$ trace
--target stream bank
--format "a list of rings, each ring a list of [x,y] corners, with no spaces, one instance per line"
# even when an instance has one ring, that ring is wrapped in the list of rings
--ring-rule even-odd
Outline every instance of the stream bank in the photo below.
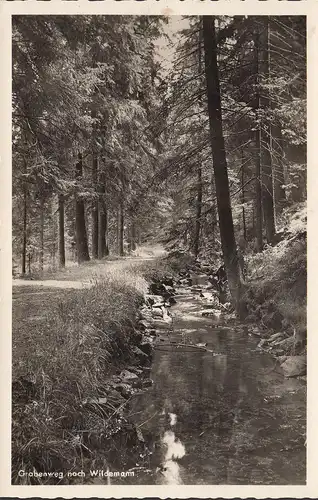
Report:
[[[147,335],[152,338],[153,358],[149,376],[153,383],[146,390],[136,394],[129,404],[129,415],[138,435],[139,446],[128,449],[125,465],[126,469],[134,473],[133,477],[107,479],[113,484],[304,484],[306,475],[306,450],[305,445],[306,413],[306,383],[300,378],[286,378],[273,356],[258,348],[259,339],[254,326],[239,323],[231,312],[221,312],[216,306],[206,275],[193,274],[189,277],[182,277],[173,297],[177,304],[172,305],[170,314],[153,314],[154,309],[164,307],[158,295],[149,297],[154,302],[143,307],[141,320]],[[105,478],[96,478],[94,484],[105,484]]]

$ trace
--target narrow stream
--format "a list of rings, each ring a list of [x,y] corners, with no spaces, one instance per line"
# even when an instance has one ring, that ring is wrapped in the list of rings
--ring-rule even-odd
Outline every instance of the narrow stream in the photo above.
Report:
[[[305,383],[301,380],[284,378],[271,356],[256,349],[257,339],[249,335],[243,325],[232,323],[225,325],[224,321],[202,316],[202,300],[189,288],[179,288],[177,303],[172,309],[173,329],[163,325],[159,329],[160,337],[155,352],[150,376],[154,382],[152,388],[135,398],[131,409],[132,417],[142,433],[149,449],[147,469],[137,469],[134,477],[119,480],[123,484],[305,484],[306,470],[305,428],[306,422],[306,394]],[[174,342],[186,344],[190,342],[206,344],[213,353],[188,347],[176,348]]]

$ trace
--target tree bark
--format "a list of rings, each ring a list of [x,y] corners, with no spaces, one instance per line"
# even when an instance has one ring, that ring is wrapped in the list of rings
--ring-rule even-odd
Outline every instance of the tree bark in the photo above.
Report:
[[[99,209],[98,214],[99,212],[98,233],[98,258],[101,259],[108,255],[109,255],[108,242],[108,218],[106,202],[105,197],[105,177],[104,173],[101,173],[99,183]]]
[[[130,247],[131,251],[137,250],[136,249],[136,226],[135,221],[132,221],[131,223],[130,240]]]
[[[263,238],[262,215],[262,200],[261,177],[261,127],[259,122],[256,129],[255,138],[256,157],[255,172],[255,225],[256,247],[256,252],[261,252],[263,248]],[[256,30],[255,45],[255,59],[256,91],[256,110],[259,111],[260,105],[259,78],[259,34]]]
[[[105,256],[107,256],[109,255],[109,251],[108,234],[108,211],[106,203],[105,204],[105,213],[104,211],[105,217]]]
[[[97,259],[99,255],[98,248],[99,235],[98,230],[99,214],[98,216],[99,204],[98,200],[93,201],[92,213],[92,258]],[[94,151],[93,155],[92,166],[92,180],[95,187],[96,191],[98,190],[98,158],[96,153]]]
[[[77,249],[77,259],[79,264],[85,261],[89,261],[90,260],[88,248],[87,234],[86,230],[85,213],[85,208],[84,201],[77,193],[75,201],[75,212],[76,210],[75,219],[76,245]],[[77,181],[81,181],[83,174],[83,169],[82,156],[79,152],[78,159],[76,164],[75,173],[75,177]]]
[[[274,209],[273,186],[272,166],[271,147],[271,134],[270,125],[263,120],[261,127],[262,131],[261,138],[261,159],[262,201],[266,235],[267,243],[273,243],[275,236],[275,222]],[[260,34],[259,67],[261,77],[264,84],[268,84],[270,75],[269,46],[269,16],[262,16],[263,24]],[[260,102],[260,106],[263,111],[269,111],[270,105],[269,91],[263,87]]]
[[[44,264],[44,212],[45,208],[44,199],[41,195],[40,206],[40,268],[41,272],[43,272]]]
[[[285,180],[284,163],[284,159],[285,157],[281,127],[278,125],[272,127],[272,132],[271,136],[272,142],[272,150],[274,154],[274,158],[275,160],[273,164],[274,167],[273,172],[274,184],[273,182],[274,190],[274,200],[275,210],[276,214],[280,213],[285,205],[287,200],[284,185],[286,184]]]
[[[26,257],[27,237],[27,189],[26,182],[24,186],[23,201],[23,231],[22,252],[22,275],[26,275]]]
[[[64,210],[65,212],[64,203],[64,196],[63,194],[59,194],[58,198],[59,216],[59,266],[62,268],[66,267],[65,266],[65,217]]]
[[[198,165],[197,170],[197,187],[196,208],[195,229],[194,233],[193,252],[195,257],[198,257],[199,251],[200,241],[201,223],[202,201],[202,170],[201,165]]]
[[[213,246],[215,246],[216,242],[216,231],[218,225],[217,216],[217,209],[216,211],[217,201],[215,196],[212,202],[213,203],[211,208],[211,241]]]
[[[124,254],[124,213],[123,200],[121,197],[118,208],[118,228],[117,226],[118,232],[118,254],[121,256],[125,255]]]
[[[104,200],[100,200],[99,211],[99,224],[98,245],[98,258],[101,259],[106,256],[107,252],[106,251],[107,246],[106,241],[107,219],[107,216],[105,204]]]
[[[241,192],[242,212],[243,232],[243,236],[246,243],[247,238],[246,225],[245,209],[244,202],[245,204],[245,200],[244,181],[245,183],[244,174],[244,151],[242,148],[242,157],[241,176]]]
[[[246,313],[246,307],[243,300],[243,287],[239,265],[234,230],[231,206],[226,156],[222,123],[221,101],[219,79],[217,56],[217,48],[215,28],[215,16],[203,16],[203,29],[205,60],[205,70],[206,74],[208,107],[210,130],[210,138],[212,150],[213,162],[219,222],[222,249],[225,267],[231,296],[238,314],[242,318]]]
[[[200,240],[201,224],[202,200],[202,168],[201,164],[198,164],[197,169],[197,186],[196,209],[195,228],[194,232],[193,251],[195,257],[197,258],[199,253]],[[198,39],[198,74],[201,75],[202,71],[202,34],[203,36],[202,27],[202,23],[200,20],[200,27]],[[200,104],[202,99],[200,97]]]
[[[53,215],[52,226],[52,250],[51,254],[52,260],[52,265],[53,269],[55,269],[56,255],[56,230],[54,217]]]

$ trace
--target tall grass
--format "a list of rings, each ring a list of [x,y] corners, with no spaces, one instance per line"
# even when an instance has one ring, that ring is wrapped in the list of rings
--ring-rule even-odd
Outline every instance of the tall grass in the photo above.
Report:
[[[131,268],[124,271],[112,270],[106,278],[93,284],[91,288],[56,295],[43,291],[43,311],[33,302],[40,297],[36,294],[21,296],[27,311],[38,314],[41,319],[33,324],[27,315],[14,314],[13,323],[13,404],[12,427],[12,483],[19,484],[26,480],[18,478],[18,470],[59,471],[80,470],[96,461],[106,466],[108,454],[106,443],[116,427],[114,416],[119,417],[117,410],[118,402],[109,392],[107,381],[116,370],[132,359],[132,348],[137,342],[136,320],[138,308],[142,302],[147,286],[145,279]],[[32,479],[35,484],[56,483],[65,484],[66,479]],[[88,400],[97,399],[107,395],[107,404],[84,404]]]

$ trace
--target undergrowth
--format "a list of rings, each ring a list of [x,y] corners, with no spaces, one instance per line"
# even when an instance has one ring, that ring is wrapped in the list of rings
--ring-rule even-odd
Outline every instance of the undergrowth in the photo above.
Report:
[[[247,275],[248,289],[247,294],[250,317],[259,321],[267,328],[277,331],[281,329],[304,338],[306,330],[307,269],[306,248],[306,220],[305,207],[291,214],[284,214],[283,239],[274,246],[268,246],[259,254],[249,255],[247,262],[248,277]]]
[[[69,484],[69,479],[28,478],[21,479],[18,475],[18,470],[33,471],[63,471],[80,470],[95,463],[106,468],[111,447],[105,444],[111,435],[118,431],[118,420],[122,419],[121,413],[116,410],[116,398],[107,393],[107,404],[102,406],[84,404],[88,399],[106,396],[107,380],[113,373],[133,356],[131,350],[137,343],[136,319],[138,308],[142,302],[148,284],[140,274],[129,270],[112,272],[110,276],[95,284],[92,288],[63,293],[48,294],[41,292],[44,310],[39,310],[39,298],[37,293],[27,294],[20,300],[27,301],[25,312],[13,318],[13,375],[12,454],[12,484]]]

